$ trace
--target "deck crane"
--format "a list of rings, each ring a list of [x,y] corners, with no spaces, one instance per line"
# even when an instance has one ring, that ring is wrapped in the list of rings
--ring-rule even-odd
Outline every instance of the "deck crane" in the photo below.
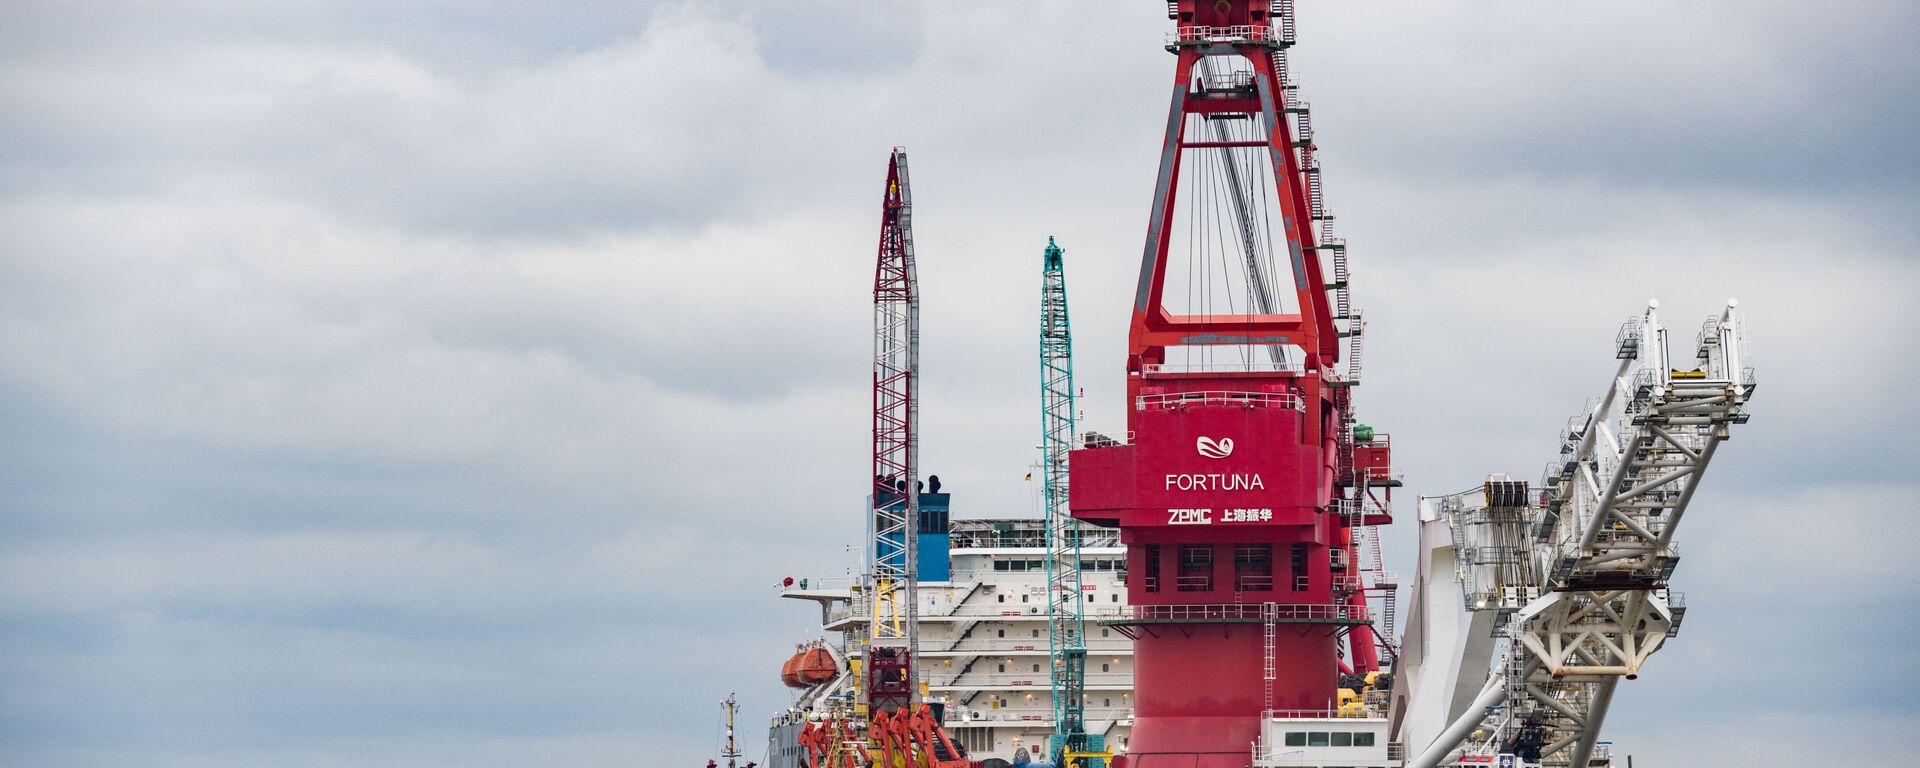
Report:
[[[1055,729],[1048,751],[1058,764],[1073,765],[1072,759],[1102,761],[1109,756],[1099,735],[1089,735],[1085,730],[1084,701],[1086,654],[1080,554],[1081,526],[1068,511],[1068,456],[1075,431],[1071,336],[1063,264],[1063,251],[1051,237],[1043,252],[1039,346],[1042,410],[1042,471],[1044,479],[1047,578],[1052,707]],[[1102,762],[1087,762],[1086,768],[1099,768]]]
[[[919,504],[917,459],[919,304],[911,222],[911,199],[906,152],[896,146],[890,157],[884,196],[874,287],[873,449],[871,511],[869,631],[866,641],[864,702],[869,717],[884,712],[909,712],[915,702],[916,598]]]
[[[1172,90],[1128,335],[1125,439],[1090,436],[1071,459],[1071,514],[1082,523],[1118,529],[1127,549],[1127,601],[1102,623],[1133,639],[1135,713],[1125,761],[1136,768],[1240,768],[1250,762],[1300,764],[1288,732],[1326,732],[1347,699],[1341,671],[1376,671],[1369,588],[1356,574],[1367,528],[1392,522],[1384,504],[1361,504],[1361,490],[1396,485],[1388,442],[1378,439],[1363,453],[1349,447],[1353,378],[1337,364],[1363,328],[1346,292],[1345,246],[1334,238],[1308,107],[1289,72],[1287,57],[1296,40],[1292,0],[1176,0],[1165,7],[1174,24],[1163,45],[1174,58]],[[1369,746],[1386,731],[1384,718],[1346,718],[1337,729],[1351,737],[1364,720]]]
[[[1709,463],[1733,426],[1748,421],[1745,406],[1755,386],[1743,355],[1744,334],[1735,301],[1707,320],[1696,338],[1695,366],[1685,371],[1669,360],[1667,329],[1659,323],[1657,301],[1624,325],[1614,344],[1619,367],[1596,407],[1571,422],[1537,490],[1499,475],[1475,491],[1423,501],[1422,519],[1445,521],[1468,611],[1492,629],[1499,654],[1484,682],[1457,679],[1454,691],[1481,684],[1480,693],[1408,766],[1432,768],[1462,755],[1512,755],[1522,765],[1586,767],[1604,762],[1598,735],[1620,678],[1637,679],[1647,659],[1677,633],[1685,613],[1684,596],[1668,586],[1680,557],[1672,539]]]

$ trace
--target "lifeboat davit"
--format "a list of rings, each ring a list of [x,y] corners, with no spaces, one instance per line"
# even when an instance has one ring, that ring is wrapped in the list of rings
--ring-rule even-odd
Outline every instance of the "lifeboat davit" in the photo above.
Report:
[[[796,688],[804,688],[811,687],[810,683],[802,682],[800,675],[799,668],[805,652],[798,652],[791,657],[782,665],[780,677],[782,683],[789,687]]]
[[[821,685],[832,681],[838,674],[837,666],[831,654],[824,647],[814,646],[797,655],[798,664],[796,671],[798,680],[805,686]]]

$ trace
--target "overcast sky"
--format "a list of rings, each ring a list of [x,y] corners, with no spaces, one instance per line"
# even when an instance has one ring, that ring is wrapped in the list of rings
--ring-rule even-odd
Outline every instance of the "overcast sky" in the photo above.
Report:
[[[721,697],[739,690],[749,757],[762,756],[764,718],[787,699],[776,666],[816,628],[817,611],[773,596],[781,576],[844,576],[862,531],[872,250],[887,149],[911,150],[924,311],[923,457],[968,517],[1034,514],[1026,471],[1037,439],[1036,270],[1049,234],[1066,248],[1087,428],[1119,428],[1125,330],[1171,74],[1161,4],[1145,2],[228,2],[116,3],[11,1],[0,24],[0,761],[21,766],[693,766],[714,753]],[[1719,453],[1682,534],[1686,630],[1616,697],[1607,734],[1643,766],[1897,764],[1920,714],[1916,405],[1920,226],[1920,6],[1905,2],[1389,2],[1306,0],[1294,58],[1370,326],[1361,419],[1391,434],[1411,494],[1456,492],[1499,470],[1532,479],[1556,450],[1557,430],[1605,385],[1616,326],[1656,296],[1680,339],[1732,295],[1748,313],[1759,381],[1751,422]],[[1412,525],[1400,525],[1387,556],[1412,571]]]

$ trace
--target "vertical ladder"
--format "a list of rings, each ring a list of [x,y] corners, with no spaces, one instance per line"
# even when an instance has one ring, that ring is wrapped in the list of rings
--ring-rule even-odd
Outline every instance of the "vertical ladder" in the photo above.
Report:
[[[1308,193],[1310,216],[1315,222],[1327,219],[1324,193],[1319,166],[1312,156],[1312,146],[1301,148],[1302,173],[1306,175],[1308,186]]]
[[[1356,309],[1351,311],[1349,322],[1350,329],[1347,333],[1349,343],[1347,380],[1356,382],[1360,380],[1362,369],[1362,360],[1364,348],[1364,320],[1360,311]]]
[[[1277,671],[1276,646],[1276,634],[1278,610],[1276,602],[1269,601],[1262,604],[1261,613],[1263,628],[1263,647],[1264,651],[1263,668],[1264,692],[1262,702],[1262,710],[1271,710],[1273,706],[1273,692]]]
[[[1389,657],[1397,660],[1399,648],[1399,644],[1396,627],[1397,601],[1397,585],[1383,590],[1383,613],[1381,631],[1378,635],[1378,640],[1389,648]]]

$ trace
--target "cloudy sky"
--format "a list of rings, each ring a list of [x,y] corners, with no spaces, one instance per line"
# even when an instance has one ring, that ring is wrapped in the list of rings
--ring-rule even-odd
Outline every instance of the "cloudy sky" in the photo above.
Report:
[[[739,690],[753,758],[766,714],[786,700],[775,670],[818,614],[773,596],[780,577],[845,575],[861,528],[871,254],[887,148],[912,150],[925,313],[923,458],[970,516],[1032,513],[1035,273],[1047,235],[1066,246],[1088,427],[1118,426],[1125,324],[1171,75],[1157,2],[234,2],[22,2],[0,11],[0,765],[33,766],[695,766],[714,751],[719,698]],[[1557,429],[1604,385],[1615,327],[1653,296],[1682,330],[1736,295],[1749,313],[1760,383],[1750,424],[1720,453],[1689,521],[1677,585],[1691,596],[1686,632],[1616,699],[1608,734],[1643,765],[1894,764],[1920,714],[1920,582],[1911,574],[1920,411],[1903,392],[1920,352],[1920,152],[1920,6],[1865,0],[1830,9],[1780,1],[1576,3],[1303,1],[1295,68],[1304,84],[1370,329],[1363,419],[1392,434],[1412,492],[1451,493],[1499,470],[1532,478],[1554,451]],[[1388,541],[1410,571],[1411,525]]]

